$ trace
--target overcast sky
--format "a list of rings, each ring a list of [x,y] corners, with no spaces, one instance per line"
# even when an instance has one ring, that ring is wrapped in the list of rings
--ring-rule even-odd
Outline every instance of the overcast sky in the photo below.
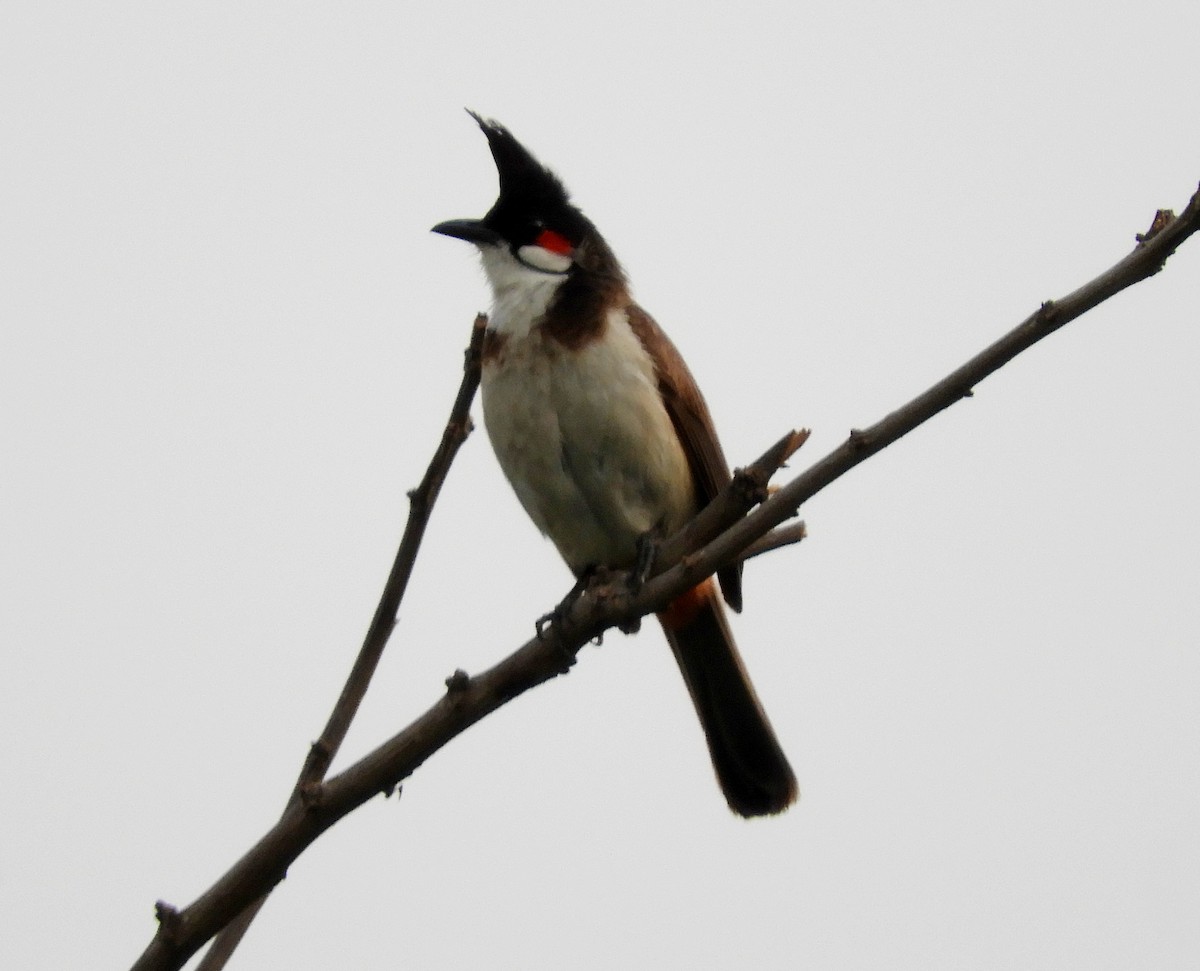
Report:
[[[559,173],[625,263],[639,300],[676,340],[704,388],[732,462],[747,462],[793,425],[814,428],[798,469],[916,394],[1037,308],[1084,283],[1126,254],[1159,207],[1182,208],[1200,180],[1196,2],[596,4],[9,3],[0,10],[0,711],[7,789],[0,832],[0,967],[126,968],[153,935],[153,901],[191,902],[272,823],[354,657],[456,386],[471,319],[489,297],[470,247],[427,232],[440,219],[482,215],[497,192],[487,144],[462,107],[498,118]],[[805,506],[811,540],[753,563],[736,632],[761,696],[800,778],[801,801],[781,818],[741,822],[724,807],[679,675],[657,629],[585,649],[573,672],[506,707],[429,760],[394,799],[370,802],[303,855],[246,940],[232,968],[1195,969],[1200,946],[1200,514],[1198,507],[1200,240],[1191,240],[1157,276],[1070,325]],[[396,634],[339,765],[366,752],[436,701],[451,670],[480,671],[517,647],[571,579],[513,499],[481,430],[464,448],[439,503]]]

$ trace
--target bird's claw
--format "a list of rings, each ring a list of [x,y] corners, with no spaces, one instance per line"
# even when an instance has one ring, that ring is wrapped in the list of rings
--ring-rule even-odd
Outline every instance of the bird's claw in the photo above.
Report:
[[[659,536],[656,531],[651,530],[639,535],[636,546],[636,557],[634,566],[628,575],[628,584],[631,592],[635,594],[639,592],[651,574],[656,559],[659,546]]]

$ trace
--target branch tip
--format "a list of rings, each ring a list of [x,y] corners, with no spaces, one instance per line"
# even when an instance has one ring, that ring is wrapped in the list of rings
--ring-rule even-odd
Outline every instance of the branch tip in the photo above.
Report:
[[[789,458],[805,444],[812,434],[811,429],[805,428],[792,430],[789,437],[789,448],[785,456],[785,460]]]
[[[161,930],[168,938],[173,940],[180,925],[180,914],[177,908],[161,899],[155,902],[155,916],[160,926]]]
[[[745,505],[750,506],[761,503],[765,498],[762,492],[776,472],[783,468],[788,459],[797,452],[810,436],[810,431],[806,429],[789,431],[758,458],[745,467],[739,467],[733,471],[733,488],[745,501]]]
[[[482,345],[488,322],[488,315],[479,312],[473,322],[471,334],[468,345],[464,352],[464,370],[469,373],[478,369],[482,354]]]
[[[778,527],[758,539],[745,550],[741,558],[743,563],[755,557],[771,551],[801,542],[808,536],[804,520],[784,526]]]

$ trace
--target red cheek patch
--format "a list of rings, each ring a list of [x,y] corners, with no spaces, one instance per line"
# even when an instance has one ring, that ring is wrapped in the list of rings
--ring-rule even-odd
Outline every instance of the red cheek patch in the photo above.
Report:
[[[543,229],[536,238],[535,245],[547,250],[561,255],[568,256],[572,253],[574,248],[567,238],[553,230]]]

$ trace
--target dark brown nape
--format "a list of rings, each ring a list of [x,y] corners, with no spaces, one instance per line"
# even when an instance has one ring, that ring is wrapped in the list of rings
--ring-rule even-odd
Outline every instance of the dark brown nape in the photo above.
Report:
[[[576,249],[574,255],[574,264],[549,307],[542,327],[546,334],[569,349],[577,349],[600,337],[605,328],[608,310],[626,307],[630,302],[625,275],[614,254],[599,234],[593,228]]]

